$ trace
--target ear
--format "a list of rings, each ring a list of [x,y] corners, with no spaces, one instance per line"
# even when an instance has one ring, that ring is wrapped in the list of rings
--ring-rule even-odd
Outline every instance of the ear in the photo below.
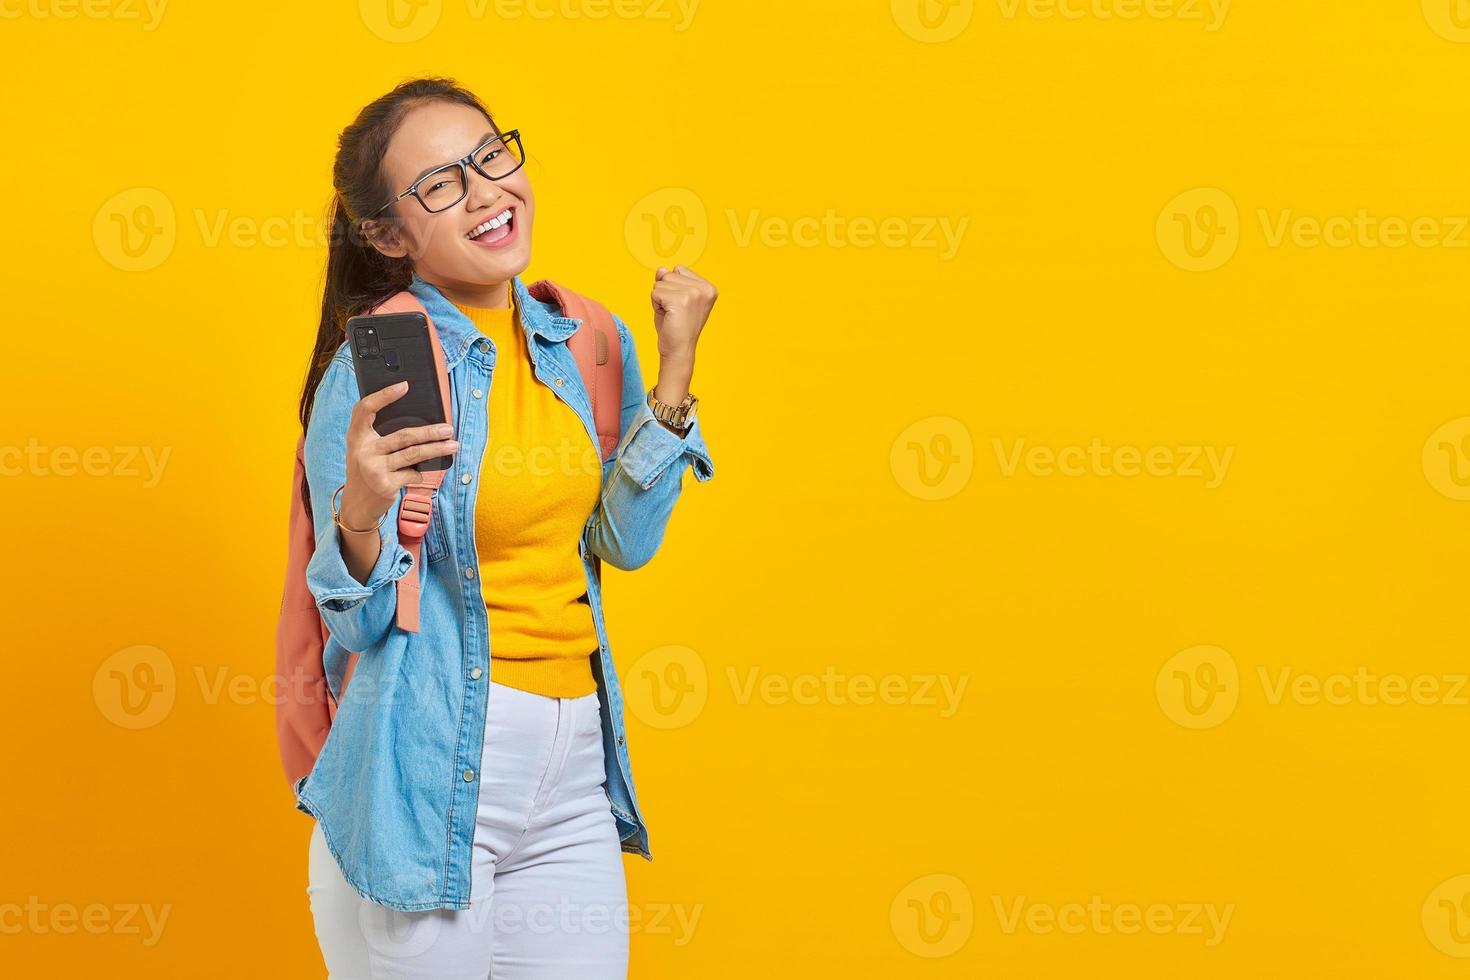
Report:
[[[374,219],[368,219],[362,223],[361,229],[364,239],[381,254],[391,258],[404,258],[408,253],[408,246],[396,224],[391,222],[384,222]]]

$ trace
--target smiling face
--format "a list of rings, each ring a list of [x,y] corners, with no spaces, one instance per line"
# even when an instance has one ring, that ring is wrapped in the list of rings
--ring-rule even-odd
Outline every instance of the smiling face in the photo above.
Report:
[[[470,306],[503,307],[507,299],[504,284],[529,266],[534,204],[527,170],[523,167],[501,180],[490,180],[468,167],[468,189],[462,201],[432,214],[410,195],[388,209],[398,220],[388,223],[364,221],[364,231],[377,250],[395,258],[408,257],[418,275],[454,301]],[[473,107],[434,100],[411,109],[391,139],[383,160],[383,174],[394,196],[425,175],[470,153],[496,132],[489,120]],[[439,182],[437,177],[419,184],[421,194],[433,204],[435,193],[445,193],[451,201],[458,188],[430,188]],[[482,153],[480,163],[487,171],[494,172],[491,154]]]

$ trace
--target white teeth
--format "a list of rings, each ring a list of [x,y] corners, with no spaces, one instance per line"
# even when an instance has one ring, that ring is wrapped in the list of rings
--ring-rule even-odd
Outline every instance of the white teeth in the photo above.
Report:
[[[477,226],[465,236],[468,238],[473,238],[487,231],[500,227],[510,219],[513,209],[508,208],[491,219]]]

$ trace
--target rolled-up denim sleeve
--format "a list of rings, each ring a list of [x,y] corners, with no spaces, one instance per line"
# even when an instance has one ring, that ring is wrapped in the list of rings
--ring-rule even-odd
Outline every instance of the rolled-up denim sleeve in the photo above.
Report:
[[[703,437],[698,411],[689,431],[681,438],[658,421],[646,402],[646,389],[632,336],[621,319],[613,316],[620,334],[623,362],[621,421],[622,437],[603,484],[601,496],[590,525],[590,544],[593,552],[615,567],[629,571],[648,562],[660,547],[674,505],[681,493],[684,471],[693,469],[697,483],[712,479],[715,470]]]
[[[341,551],[341,533],[331,516],[332,495],[346,480],[346,435],[353,407],[359,396],[349,358],[339,353],[330,363],[317,389],[307,430],[304,457],[312,507],[315,538],[314,551],[306,570],[307,585],[331,634],[349,651],[365,651],[381,640],[392,627],[396,609],[396,582],[412,567],[413,557],[397,538],[398,500],[394,504],[378,529],[381,545],[379,555],[365,582],[359,582],[348,569]]]

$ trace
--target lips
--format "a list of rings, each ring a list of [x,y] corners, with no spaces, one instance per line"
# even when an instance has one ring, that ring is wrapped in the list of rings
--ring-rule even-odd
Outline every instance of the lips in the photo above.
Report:
[[[500,247],[509,242],[516,235],[515,208],[507,207],[497,214],[479,224],[466,233],[465,237],[477,245],[489,247]]]

